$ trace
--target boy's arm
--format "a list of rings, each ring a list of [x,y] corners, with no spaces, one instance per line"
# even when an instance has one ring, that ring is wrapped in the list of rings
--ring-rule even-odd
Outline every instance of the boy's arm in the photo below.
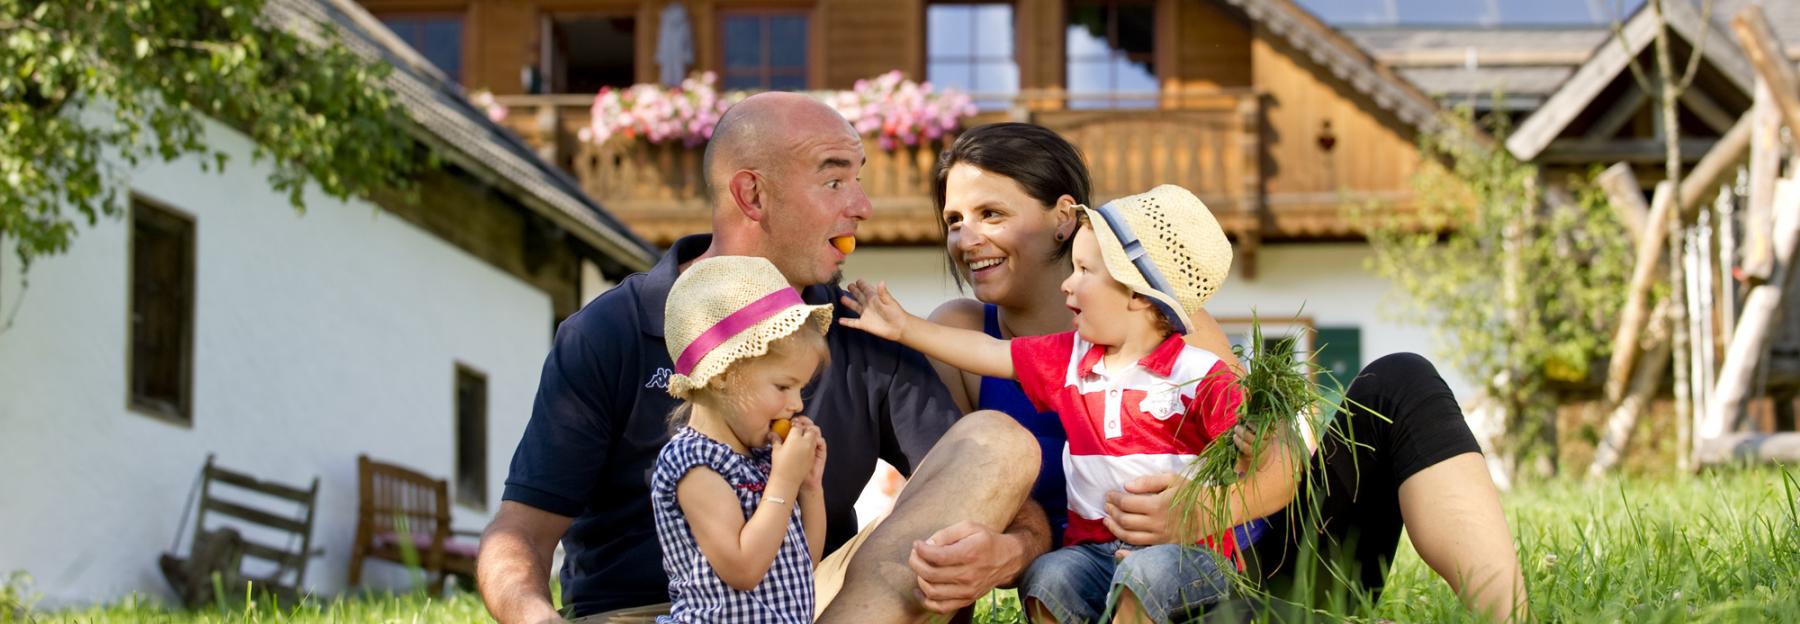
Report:
[[[844,298],[843,303],[860,316],[840,318],[840,324],[899,342],[932,358],[968,372],[989,377],[1016,379],[1009,341],[997,339],[980,332],[943,326],[908,314],[890,294],[883,283],[874,287],[858,279],[847,288],[851,295]]]

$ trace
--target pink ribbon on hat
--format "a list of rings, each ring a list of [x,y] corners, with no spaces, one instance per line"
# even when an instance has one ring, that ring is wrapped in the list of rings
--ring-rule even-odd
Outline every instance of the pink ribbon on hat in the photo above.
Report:
[[[805,305],[798,292],[790,288],[781,288],[728,315],[703,332],[685,348],[676,363],[676,373],[686,376],[692,373],[693,369],[706,354],[739,333],[794,305]]]

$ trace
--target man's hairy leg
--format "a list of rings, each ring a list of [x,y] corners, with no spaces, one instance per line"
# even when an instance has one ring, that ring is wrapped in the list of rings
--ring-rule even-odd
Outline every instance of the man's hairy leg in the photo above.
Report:
[[[534,624],[563,621],[553,605],[549,591],[549,576],[556,546],[564,533],[572,523],[572,519],[512,501],[503,501],[499,511],[483,533],[478,559],[477,584],[488,611],[500,624]]]
[[[819,618],[821,622],[916,622],[930,615],[919,600],[917,578],[907,562],[914,545],[953,523],[970,521],[1001,532],[1019,511],[1035,480],[1040,458],[1036,440],[1006,414],[984,410],[964,417],[933,447],[899,495],[894,508],[851,556],[842,589],[833,597]]]

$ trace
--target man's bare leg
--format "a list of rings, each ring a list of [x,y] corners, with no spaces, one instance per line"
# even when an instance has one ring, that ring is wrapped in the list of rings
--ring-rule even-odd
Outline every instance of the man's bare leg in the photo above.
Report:
[[[1467,453],[1442,461],[1411,476],[1399,486],[1398,498],[1407,532],[1422,560],[1447,581],[1469,609],[1499,621],[1526,621],[1526,594],[1515,546],[1500,501],[1481,454]]]
[[[849,561],[842,586],[835,596],[820,594],[818,600],[827,606],[818,619],[822,622],[918,622],[932,615],[922,608],[916,594],[917,580],[907,561],[914,543],[953,523],[966,520],[1001,531],[1018,512],[1035,480],[1041,457],[1035,438],[1009,416],[992,410],[965,415],[933,447],[896,499],[894,508],[852,552],[847,553]]]

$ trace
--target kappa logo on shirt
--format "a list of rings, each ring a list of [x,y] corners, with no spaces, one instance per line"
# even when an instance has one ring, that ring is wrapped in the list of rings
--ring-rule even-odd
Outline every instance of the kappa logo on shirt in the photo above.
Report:
[[[659,367],[645,385],[644,388],[651,388],[668,389],[668,379],[672,372],[670,369]]]

